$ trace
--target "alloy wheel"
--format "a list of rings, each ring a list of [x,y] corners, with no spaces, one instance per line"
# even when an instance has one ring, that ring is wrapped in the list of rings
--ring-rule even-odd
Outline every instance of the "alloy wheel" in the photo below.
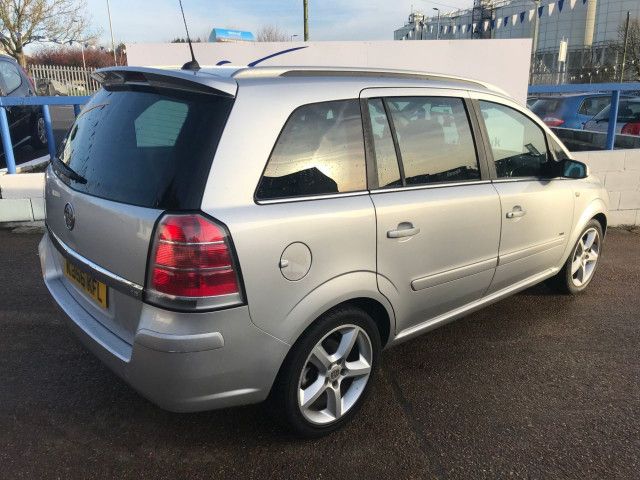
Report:
[[[44,119],[43,117],[39,117],[37,120],[37,124],[36,126],[38,139],[40,143],[45,145],[47,144],[47,140],[45,124]]]
[[[315,424],[324,425],[337,421],[355,405],[364,391],[371,373],[373,357],[373,351],[371,340],[365,330],[355,325],[343,325],[326,334],[313,348],[304,365],[298,383],[298,407],[306,420]]]
[[[571,275],[573,284],[577,287],[581,287],[585,285],[591,280],[599,257],[601,242],[599,232],[594,228],[589,228],[584,232],[575,248],[571,265]]]

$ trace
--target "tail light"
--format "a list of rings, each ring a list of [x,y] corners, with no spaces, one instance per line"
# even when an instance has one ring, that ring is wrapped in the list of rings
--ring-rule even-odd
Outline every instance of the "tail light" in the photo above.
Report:
[[[543,121],[547,126],[552,127],[558,127],[565,123],[564,120],[554,117],[548,116],[543,118]]]
[[[621,130],[622,135],[623,134],[630,135],[636,135],[636,136],[640,135],[640,122],[629,122],[624,125]]]
[[[181,310],[204,310],[235,306],[243,303],[239,272],[235,260],[229,234],[224,226],[199,214],[170,214],[163,216],[156,228],[149,263],[145,296],[148,302],[164,307]]]

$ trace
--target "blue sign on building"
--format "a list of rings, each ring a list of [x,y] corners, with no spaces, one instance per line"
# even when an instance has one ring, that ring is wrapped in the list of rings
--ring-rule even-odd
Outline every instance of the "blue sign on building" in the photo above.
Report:
[[[218,28],[214,28],[211,32],[208,41],[211,42],[227,42],[242,41],[246,41],[250,42],[255,41],[255,37],[251,32],[245,31],[233,30]]]

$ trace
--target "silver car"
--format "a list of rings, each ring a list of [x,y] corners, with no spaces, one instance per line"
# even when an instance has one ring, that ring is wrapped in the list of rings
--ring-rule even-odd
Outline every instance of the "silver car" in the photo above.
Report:
[[[214,68],[194,72],[116,67],[99,71],[102,88],[83,109],[46,174],[46,232],[39,249],[45,283],[81,340],[108,366],[145,397],[167,410],[185,412],[256,403],[268,398],[298,434],[315,437],[337,429],[355,416],[374,380],[382,349],[405,341],[545,280],[565,293],[581,293],[593,279],[607,226],[607,193],[582,163],[569,159],[569,153],[540,120],[497,88],[477,81],[413,72],[315,68]]]

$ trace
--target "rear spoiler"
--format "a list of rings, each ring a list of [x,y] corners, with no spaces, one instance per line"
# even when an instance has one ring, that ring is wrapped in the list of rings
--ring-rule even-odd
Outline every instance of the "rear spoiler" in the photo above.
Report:
[[[145,85],[160,88],[166,88],[196,92],[200,93],[222,95],[234,98],[238,87],[235,80],[203,72],[197,72],[177,70],[164,70],[155,68],[139,67],[109,67],[94,71],[92,77],[104,87],[123,85]]]

